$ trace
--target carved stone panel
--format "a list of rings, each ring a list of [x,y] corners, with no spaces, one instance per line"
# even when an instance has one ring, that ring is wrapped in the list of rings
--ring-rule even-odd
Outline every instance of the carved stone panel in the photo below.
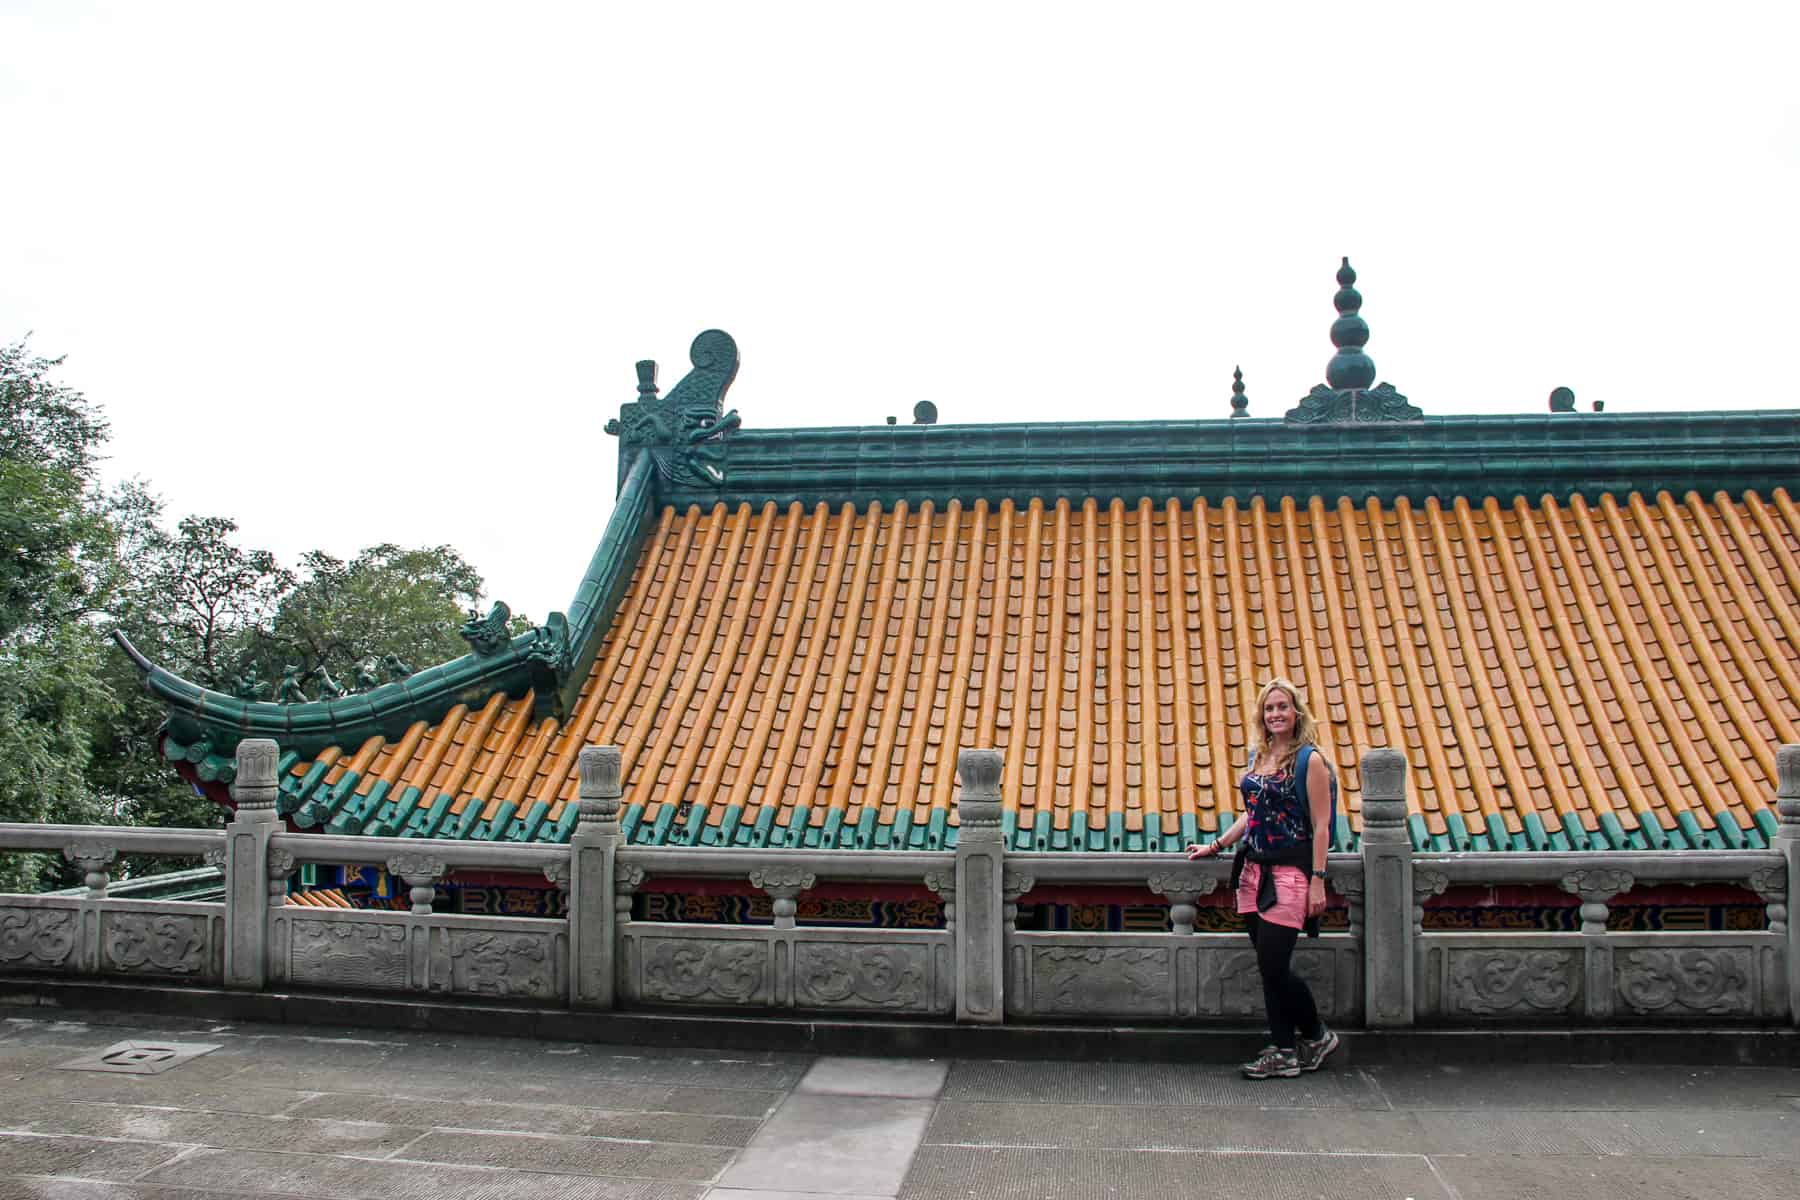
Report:
[[[1622,949],[1615,954],[1615,974],[1618,1000],[1628,1011],[1643,1015],[1672,1016],[1695,1014],[1718,1016],[1753,1016],[1755,1007],[1753,950],[1749,947],[1718,948]]]
[[[1173,1015],[1175,1011],[1172,948],[1076,946],[1035,946],[1031,952],[1029,1011],[1036,1014],[1085,1015]]]
[[[794,945],[794,1002],[797,1007],[896,1010],[932,1012],[929,984],[929,946],[922,943],[875,945],[864,943],[823,943],[802,941]]]
[[[209,916],[142,912],[111,912],[104,917],[103,969],[122,973],[198,977],[207,973]]]
[[[1212,954],[1209,958],[1217,984],[1218,1001],[1216,1007],[1205,1003],[1212,991],[1202,970],[1202,1012],[1209,1015],[1263,1019],[1266,1015],[1261,979],[1254,951],[1242,950]],[[1338,999],[1335,977],[1335,949],[1300,947],[1294,951],[1291,968],[1309,987],[1321,1016],[1328,1019],[1338,1017],[1348,1010]]]
[[[19,906],[0,907],[0,968],[35,970],[74,970],[79,965],[72,960],[79,939],[78,917],[75,910]]]
[[[1473,1015],[1535,1018],[1580,1012],[1583,957],[1578,949],[1504,949],[1454,948],[1445,952],[1444,985],[1446,1015]]]
[[[542,933],[452,929],[448,931],[451,989],[457,993],[510,998],[555,999],[558,995],[555,949],[551,935]]]
[[[397,924],[332,920],[299,919],[291,921],[290,978],[294,983],[311,983],[337,987],[394,990],[405,990],[409,983],[408,957],[404,926]]]
[[[760,940],[646,937],[639,941],[639,994],[643,1001],[766,1006],[773,1002],[767,985],[770,944]]]

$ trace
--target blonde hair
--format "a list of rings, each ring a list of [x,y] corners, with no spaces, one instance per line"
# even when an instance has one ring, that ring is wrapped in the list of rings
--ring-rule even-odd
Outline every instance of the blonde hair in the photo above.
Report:
[[[1280,691],[1287,695],[1295,712],[1295,719],[1291,742],[1282,760],[1274,765],[1276,770],[1290,769],[1294,765],[1301,747],[1309,745],[1318,746],[1318,727],[1295,683],[1277,676],[1265,683],[1259,691],[1255,704],[1255,720],[1253,725],[1252,746],[1255,759],[1260,759],[1268,747],[1268,734],[1263,719],[1264,706],[1272,693]]]

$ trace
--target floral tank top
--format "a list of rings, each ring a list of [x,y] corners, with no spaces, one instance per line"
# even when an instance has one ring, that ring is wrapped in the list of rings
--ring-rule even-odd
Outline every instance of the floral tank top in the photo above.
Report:
[[[1310,852],[1312,843],[1309,816],[1302,807],[1295,772],[1291,768],[1264,775],[1247,771],[1240,784],[1247,820],[1246,841],[1251,856],[1258,859],[1277,859],[1291,856],[1298,852]]]

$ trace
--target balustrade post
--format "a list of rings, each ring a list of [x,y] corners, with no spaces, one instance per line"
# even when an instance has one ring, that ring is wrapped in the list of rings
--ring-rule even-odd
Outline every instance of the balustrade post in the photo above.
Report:
[[[957,762],[961,785],[958,800],[959,829],[955,863],[956,1020],[971,1023],[1001,1023],[1004,1015],[1004,962],[1005,946],[1004,845],[1001,827],[1001,754],[994,750],[962,750]]]
[[[1778,774],[1777,803],[1779,822],[1773,845],[1784,857],[1786,870],[1782,919],[1786,936],[1785,949],[1788,1016],[1793,1024],[1800,1025],[1800,923],[1793,920],[1789,907],[1800,890],[1800,830],[1800,745],[1788,744],[1778,748],[1777,761]]]
[[[273,739],[254,738],[241,740],[235,752],[236,770],[231,790],[236,812],[225,828],[226,917],[227,933],[224,961],[224,983],[231,988],[261,989],[268,979],[270,890],[269,857],[270,838],[283,827],[276,809],[278,746]]]
[[[1615,868],[1593,867],[1575,871],[1560,880],[1561,889],[1580,898],[1581,935],[1583,939],[1585,1015],[1591,1020],[1604,1020],[1613,1014],[1614,975],[1612,946],[1606,941],[1609,900],[1633,888],[1635,881],[1630,873]]]
[[[621,838],[619,816],[622,793],[621,756],[618,746],[586,746],[579,753],[578,824],[571,840],[568,902],[571,1006],[605,1010],[614,1007],[618,934],[615,921],[616,853]]]
[[[1363,890],[1364,1013],[1369,1028],[1411,1027],[1415,1018],[1415,971],[1413,851],[1407,826],[1405,791],[1406,758],[1400,751],[1374,748],[1363,755],[1361,767]]]

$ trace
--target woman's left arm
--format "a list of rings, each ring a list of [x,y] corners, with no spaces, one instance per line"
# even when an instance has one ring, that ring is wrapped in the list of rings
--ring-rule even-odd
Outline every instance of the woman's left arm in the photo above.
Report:
[[[1309,880],[1307,910],[1309,916],[1322,915],[1326,906],[1325,872],[1331,837],[1330,775],[1321,752],[1315,750],[1309,760],[1306,785],[1313,835],[1311,854],[1312,875]]]

